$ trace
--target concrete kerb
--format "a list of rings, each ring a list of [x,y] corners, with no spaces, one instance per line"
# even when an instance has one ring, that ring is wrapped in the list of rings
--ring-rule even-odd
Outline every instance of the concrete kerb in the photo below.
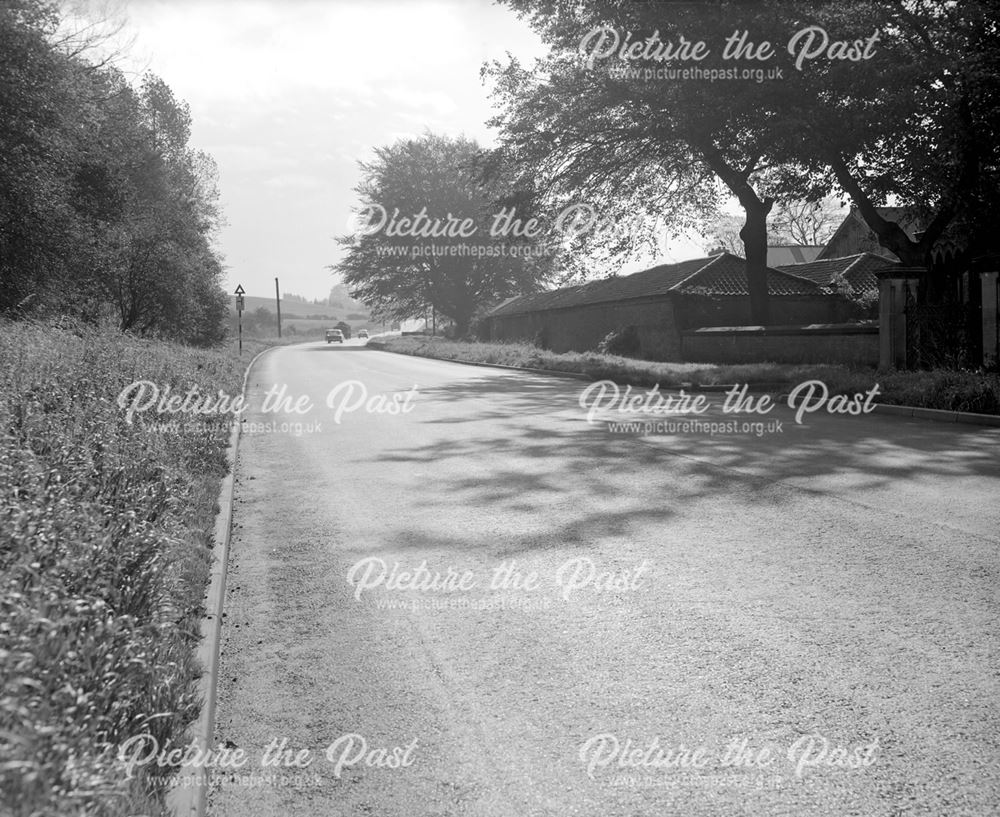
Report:
[[[975,413],[888,404],[874,404],[873,413],[890,415],[941,422],[1000,427],[1000,415],[991,415]],[[781,394],[777,399],[787,403],[788,394]]]
[[[198,681],[198,692],[203,703],[199,717],[187,730],[189,738],[203,754],[211,748],[214,728],[219,657],[219,649],[232,525],[235,470],[242,423],[236,422],[232,430],[226,454],[228,472],[221,482],[213,536],[213,559],[205,602],[205,615],[201,621],[201,640],[195,657],[204,671]],[[177,817],[204,817],[207,805],[209,769],[197,767],[178,774],[178,782],[168,791],[166,799],[168,811]],[[249,374],[259,358],[266,353],[280,347],[270,347],[256,354],[246,368],[241,392],[245,401]]]
[[[422,355],[410,355],[405,353],[395,352],[370,345],[372,351],[409,357],[419,357],[446,363],[453,363],[459,365],[491,368],[516,372],[521,372],[556,377],[561,377],[589,381],[593,380],[592,376],[582,373],[561,371],[483,362],[455,360],[448,358],[440,358]]]
[[[1000,415],[990,415],[975,413],[876,403],[873,408],[873,413],[895,415],[938,422],[947,422],[1000,427]],[[595,379],[588,374],[479,362],[471,362],[420,355],[411,355],[372,347],[374,351],[411,357],[417,357],[468,366],[477,366],[549,376],[573,378],[579,380],[591,381]],[[718,392],[727,391],[732,385],[709,385],[685,384],[681,387],[693,391]],[[777,388],[774,384],[764,384],[757,386],[750,384],[750,391],[757,393],[770,393]],[[788,394],[781,394],[775,399],[787,403]],[[851,415],[836,415],[847,417]]]

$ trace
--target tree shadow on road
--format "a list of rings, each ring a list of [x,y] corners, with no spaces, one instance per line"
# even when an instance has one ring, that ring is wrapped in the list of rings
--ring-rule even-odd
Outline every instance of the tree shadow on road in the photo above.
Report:
[[[632,414],[606,414],[590,423],[578,400],[586,383],[524,375],[493,374],[420,390],[420,409],[411,419],[435,430],[435,439],[400,443],[378,454],[377,461],[406,468],[419,467],[429,485],[424,501],[439,505],[442,513],[473,513],[477,510],[510,515],[514,531],[531,514],[555,541],[581,544],[608,536],[619,536],[647,522],[664,522],[696,505],[707,510],[715,497],[749,507],[763,502],[777,508],[798,500],[804,491],[824,494],[841,488],[855,493],[897,487],[905,482],[969,478],[997,480],[1000,475],[1000,429],[919,421],[877,414],[856,418],[812,414],[796,425],[792,411],[783,405],[764,417],[721,414],[722,396],[712,399],[713,409],[700,417],[648,417]],[[702,430],[647,434],[609,430],[609,422],[698,420]],[[704,424],[781,421],[782,430],[757,436],[753,431],[709,433]],[[539,537],[529,530],[514,537],[526,550],[538,546]],[[410,538],[413,547],[426,547],[429,543],[418,537]]]

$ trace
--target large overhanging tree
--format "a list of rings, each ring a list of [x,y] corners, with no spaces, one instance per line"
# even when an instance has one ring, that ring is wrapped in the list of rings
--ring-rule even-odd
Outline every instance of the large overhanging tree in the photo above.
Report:
[[[355,189],[361,201],[352,233],[338,240],[346,250],[345,258],[330,268],[342,274],[352,296],[364,302],[382,319],[403,320],[425,314],[429,306],[454,322],[457,335],[466,334],[476,313],[506,297],[538,289],[550,276],[554,257],[560,248],[548,226],[539,222],[534,229],[525,230],[531,214],[523,208],[530,201],[508,189],[482,183],[482,149],[472,140],[428,134],[418,139],[403,140],[376,150],[374,162],[362,163],[363,180]]]
[[[501,112],[489,122],[500,130],[501,140],[482,165],[487,178],[506,176],[517,189],[530,192],[532,207],[556,221],[570,212],[579,217],[562,219],[564,251],[560,260],[560,283],[593,277],[594,271],[608,273],[644,254],[656,255],[662,237],[692,230],[716,212],[719,203],[718,186],[711,172],[697,164],[686,144],[676,140],[664,149],[664,133],[654,133],[636,112],[633,101],[606,88],[607,77],[581,69],[576,54],[557,52],[534,70],[526,69],[516,60],[484,66],[484,75],[494,80],[494,96]]]
[[[646,181],[640,186],[617,185],[616,195],[631,206],[649,206],[651,184],[664,174],[690,182],[674,189],[686,191],[706,204],[713,203],[712,189],[720,184],[738,200],[746,215],[741,234],[745,250],[752,315],[755,323],[768,323],[766,263],[768,216],[778,195],[796,198],[805,192],[790,175],[776,172],[789,159],[772,137],[774,83],[647,76],[645,70],[692,67],[705,71],[732,70],[733,64],[722,59],[722,45],[735,28],[749,27],[740,7],[729,7],[726,14],[694,4],[656,4],[621,2],[570,2],[562,0],[504,0],[528,18],[552,51],[530,72],[514,61],[486,69],[497,85],[502,110],[496,120],[504,143],[512,154],[535,158],[546,171],[576,182],[583,196],[588,193],[593,179],[616,178],[631,172]],[[633,42],[657,35],[663,40],[711,43],[708,55],[700,61],[669,64],[651,59],[622,59],[611,45],[625,41],[629,33]]]
[[[530,72],[514,62],[489,69],[500,90],[502,138],[511,151],[550,148],[549,167],[570,164],[577,178],[603,174],[622,161],[636,167],[689,165],[712,172],[745,209],[743,239],[754,321],[767,323],[766,282],[767,215],[777,199],[817,202],[832,192],[850,196],[883,245],[909,264],[929,265],[932,250],[948,229],[967,250],[996,213],[997,177],[997,25],[984,2],[955,3],[914,0],[862,0],[849,4],[828,2],[710,3],[636,3],[625,0],[503,0],[528,18],[552,52]],[[927,229],[914,240],[875,209],[886,203],[915,206],[924,211]],[[668,72],[686,70],[731,72],[717,81]],[[698,60],[676,58],[686,40],[689,56],[699,40],[709,53]],[[762,81],[732,74],[746,69],[763,72]],[[665,45],[674,49],[675,59],[659,60]],[[600,130],[609,119],[618,125],[614,132]]]
[[[933,2],[928,0],[859,0],[850,4],[826,3],[785,4],[785,27],[819,24],[829,31],[848,28],[879,32],[877,51],[861,71],[838,61],[821,60],[791,75],[781,122],[785,139],[802,145],[800,160],[819,194],[836,187],[848,194],[882,245],[897,255],[904,264],[932,268],[942,249],[961,263],[992,248],[992,234],[1000,203],[1000,61],[1000,27],[993,2]],[[920,215],[925,229],[912,238],[895,222],[883,218],[875,208],[888,203],[911,207]]]

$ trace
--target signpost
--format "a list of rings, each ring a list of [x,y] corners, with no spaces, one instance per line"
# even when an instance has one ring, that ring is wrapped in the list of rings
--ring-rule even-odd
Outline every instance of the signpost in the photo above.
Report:
[[[235,290],[237,311],[238,311],[238,327],[239,351],[240,357],[242,354],[242,313],[244,309],[244,297],[245,291],[240,283]]]

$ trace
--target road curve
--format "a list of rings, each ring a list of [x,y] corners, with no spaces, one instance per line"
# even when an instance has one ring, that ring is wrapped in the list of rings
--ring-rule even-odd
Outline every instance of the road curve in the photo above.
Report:
[[[767,416],[782,425],[765,433],[613,433],[603,418],[591,424],[577,401],[586,383],[381,353],[349,345],[304,344],[268,352],[253,369],[240,452],[218,694],[216,744],[244,750],[248,763],[215,775],[208,808],[213,817],[268,815],[602,815],[987,815],[1000,803],[998,632],[1000,430],[871,415],[850,419],[813,414],[797,425],[787,408]],[[262,410],[282,389],[294,401],[307,394],[313,408],[297,414]],[[261,766],[267,745],[284,749],[277,766]],[[725,421],[714,408],[703,420]]]

